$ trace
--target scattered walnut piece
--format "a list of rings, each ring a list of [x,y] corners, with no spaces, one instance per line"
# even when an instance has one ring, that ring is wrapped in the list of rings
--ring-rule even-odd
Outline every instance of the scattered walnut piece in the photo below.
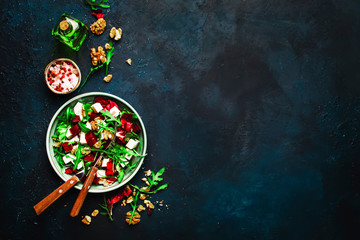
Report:
[[[116,29],[114,26],[113,29],[112,27],[109,34],[110,38],[115,38],[113,39],[117,41],[121,39],[122,33],[122,29],[120,28]]]
[[[131,203],[132,201],[133,203],[133,197],[131,196],[129,196],[126,201],[127,204]]]
[[[150,184],[147,179],[148,178],[142,178],[141,180],[145,182],[148,187]]]
[[[104,76],[104,81],[106,82],[110,82],[112,78],[112,74],[108,74],[105,78]]]
[[[139,213],[135,211],[134,215],[131,220],[131,224],[134,225],[140,222],[140,215]],[[126,215],[126,222],[128,223],[130,222],[131,214],[132,216],[131,212],[127,212]]]
[[[146,192],[149,192],[150,190],[150,188],[146,187],[142,187],[141,189]]]
[[[141,200],[145,200],[147,196],[146,194],[140,194],[140,198]]]
[[[144,202],[148,208],[153,209],[155,208],[153,204],[148,200],[144,200]]]
[[[106,25],[106,22],[104,18],[101,18],[99,19],[90,26],[90,28],[91,32],[97,35],[99,35],[103,33],[105,29]]]
[[[131,65],[132,61],[132,59],[130,58],[126,60],[126,63],[129,65]]]
[[[144,171],[145,175],[146,176],[150,176],[151,174],[151,170],[146,170],[148,171]]]
[[[105,44],[105,49],[108,50],[112,49],[112,46],[108,43]]]
[[[90,225],[91,221],[91,217],[87,215],[82,219],[82,222],[87,225]]]
[[[61,146],[61,142],[55,142],[52,144],[54,145],[52,146],[57,148]]]
[[[138,212],[144,211],[146,208],[144,206],[140,205],[139,205],[137,209]]]
[[[96,217],[98,215],[99,211],[100,210],[95,209],[91,214],[91,216]]]

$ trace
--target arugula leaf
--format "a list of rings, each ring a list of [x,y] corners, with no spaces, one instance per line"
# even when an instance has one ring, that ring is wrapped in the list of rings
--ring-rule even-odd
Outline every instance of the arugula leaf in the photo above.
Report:
[[[121,181],[122,181],[125,174],[125,170],[123,169],[121,169],[121,170],[117,177],[118,179],[119,184]]]
[[[109,218],[112,222],[113,220],[113,219],[110,212],[108,208],[106,196],[105,198],[105,193],[104,195],[104,204],[97,204],[107,212],[100,212],[100,214],[104,215],[108,215]]]
[[[105,61],[106,65],[106,75],[108,75],[108,68],[111,61],[111,57],[115,54],[113,53],[114,49],[112,41],[110,41],[109,44],[112,48],[111,49],[107,51],[106,62]]]
[[[88,129],[90,128],[87,128],[86,124],[80,121],[79,123],[78,121],[78,124],[82,132],[87,133],[92,130]]]
[[[130,204],[132,208],[132,212],[131,216],[129,220],[129,225],[131,225],[131,221],[135,213],[137,206],[137,201],[139,193],[139,190],[133,198],[133,200]]]
[[[103,115],[103,116],[107,118],[106,121],[114,121],[118,123],[119,124],[121,124],[121,121],[113,116],[108,110],[103,110],[99,112]]]
[[[153,171],[152,174],[152,178],[149,178],[148,176],[148,181],[150,185],[145,189],[142,189],[135,185],[133,185],[130,183],[131,186],[135,188],[140,192],[148,194],[152,194],[157,192],[160,190],[164,189],[168,187],[168,183],[164,184],[152,191],[150,191],[152,187],[158,185],[158,183],[162,181],[164,179],[160,177],[164,172],[165,170],[165,168],[161,168],[155,175]]]
[[[90,71],[87,76],[85,80],[79,89],[78,92],[80,92],[80,91],[83,87],[87,81],[90,75],[96,70],[104,66],[104,63],[96,67],[92,68],[90,68]]]

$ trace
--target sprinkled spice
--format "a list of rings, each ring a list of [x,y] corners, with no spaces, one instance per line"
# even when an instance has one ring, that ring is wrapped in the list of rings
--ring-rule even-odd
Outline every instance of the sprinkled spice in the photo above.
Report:
[[[57,62],[51,65],[47,74],[47,79],[49,87],[60,93],[63,93],[72,91],[77,85],[79,81],[79,73],[77,69],[71,62],[67,61],[57,61]]]

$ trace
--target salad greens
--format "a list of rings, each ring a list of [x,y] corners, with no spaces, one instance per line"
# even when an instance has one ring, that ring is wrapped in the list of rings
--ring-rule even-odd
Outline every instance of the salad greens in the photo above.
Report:
[[[97,97],[91,103],[78,101],[74,107],[67,107],[63,113],[58,116],[58,122],[53,136],[52,134],[54,154],[60,166],[66,174],[74,174],[82,170],[87,174],[92,166],[101,154],[103,158],[96,177],[93,184],[101,184],[105,186],[111,185],[115,182],[121,182],[126,174],[136,168],[140,162],[135,159],[138,157],[145,157],[146,154],[140,154],[136,149],[142,149],[139,126],[137,124],[137,117],[135,113],[131,113],[126,108],[120,110],[118,106],[115,102]]]

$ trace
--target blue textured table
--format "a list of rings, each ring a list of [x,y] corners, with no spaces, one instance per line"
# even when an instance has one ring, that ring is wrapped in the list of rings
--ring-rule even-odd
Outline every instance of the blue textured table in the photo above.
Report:
[[[78,53],[69,49],[51,36],[51,30],[60,15],[65,12],[81,20],[89,27],[95,20],[90,8],[81,1],[1,1],[1,58],[0,75],[1,176],[0,239],[244,239],[360,239],[360,163],[359,159],[360,97],[360,3],[355,1],[262,1],[258,0],[228,1],[146,1],[142,0],[122,1],[110,0],[111,9],[104,11],[108,30],[101,36],[90,35]],[[96,216],[89,227],[81,222],[81,217],[92,212],[103,200],[103,194],[89,194],[78,217],[72,218],[69,213],[78,193],[77,189],[72,189],[38,217],[32,207],[63,182],[50,167],[45,148],[45,135],[51,117],[62,104],[79,93],[62,96],[52,94],[44,83],[43,71],[48,62],[59,57],[70,57],[80,66],[83,75],[87,74],[91,66],[89,49],[109,41],[108,32],[113,25],[124,30],[123,38],[117,43],[110,69],[114,79],[108,84],[103,81],[104,69],[97,71],[89,80],[80,93],[99,91],[115,94],[132,104],[141,116],[147,129],[149,144],[144,169],[157,170],[166,166],[164,181],[169,183],[168,189],[153,196],[152,201],[163,200],[168,207],[157,208],[150,217],[142,213],[141,223],[135,226],[127,226],[124,215],[130,208],[115,205],[112,223],[104,216]],[[136,184],[141,183],[142,173],[133,178]],[[127,58],[133,58],[132,67],[124,63]],[[109,198],[120,190],[105,195]]]

